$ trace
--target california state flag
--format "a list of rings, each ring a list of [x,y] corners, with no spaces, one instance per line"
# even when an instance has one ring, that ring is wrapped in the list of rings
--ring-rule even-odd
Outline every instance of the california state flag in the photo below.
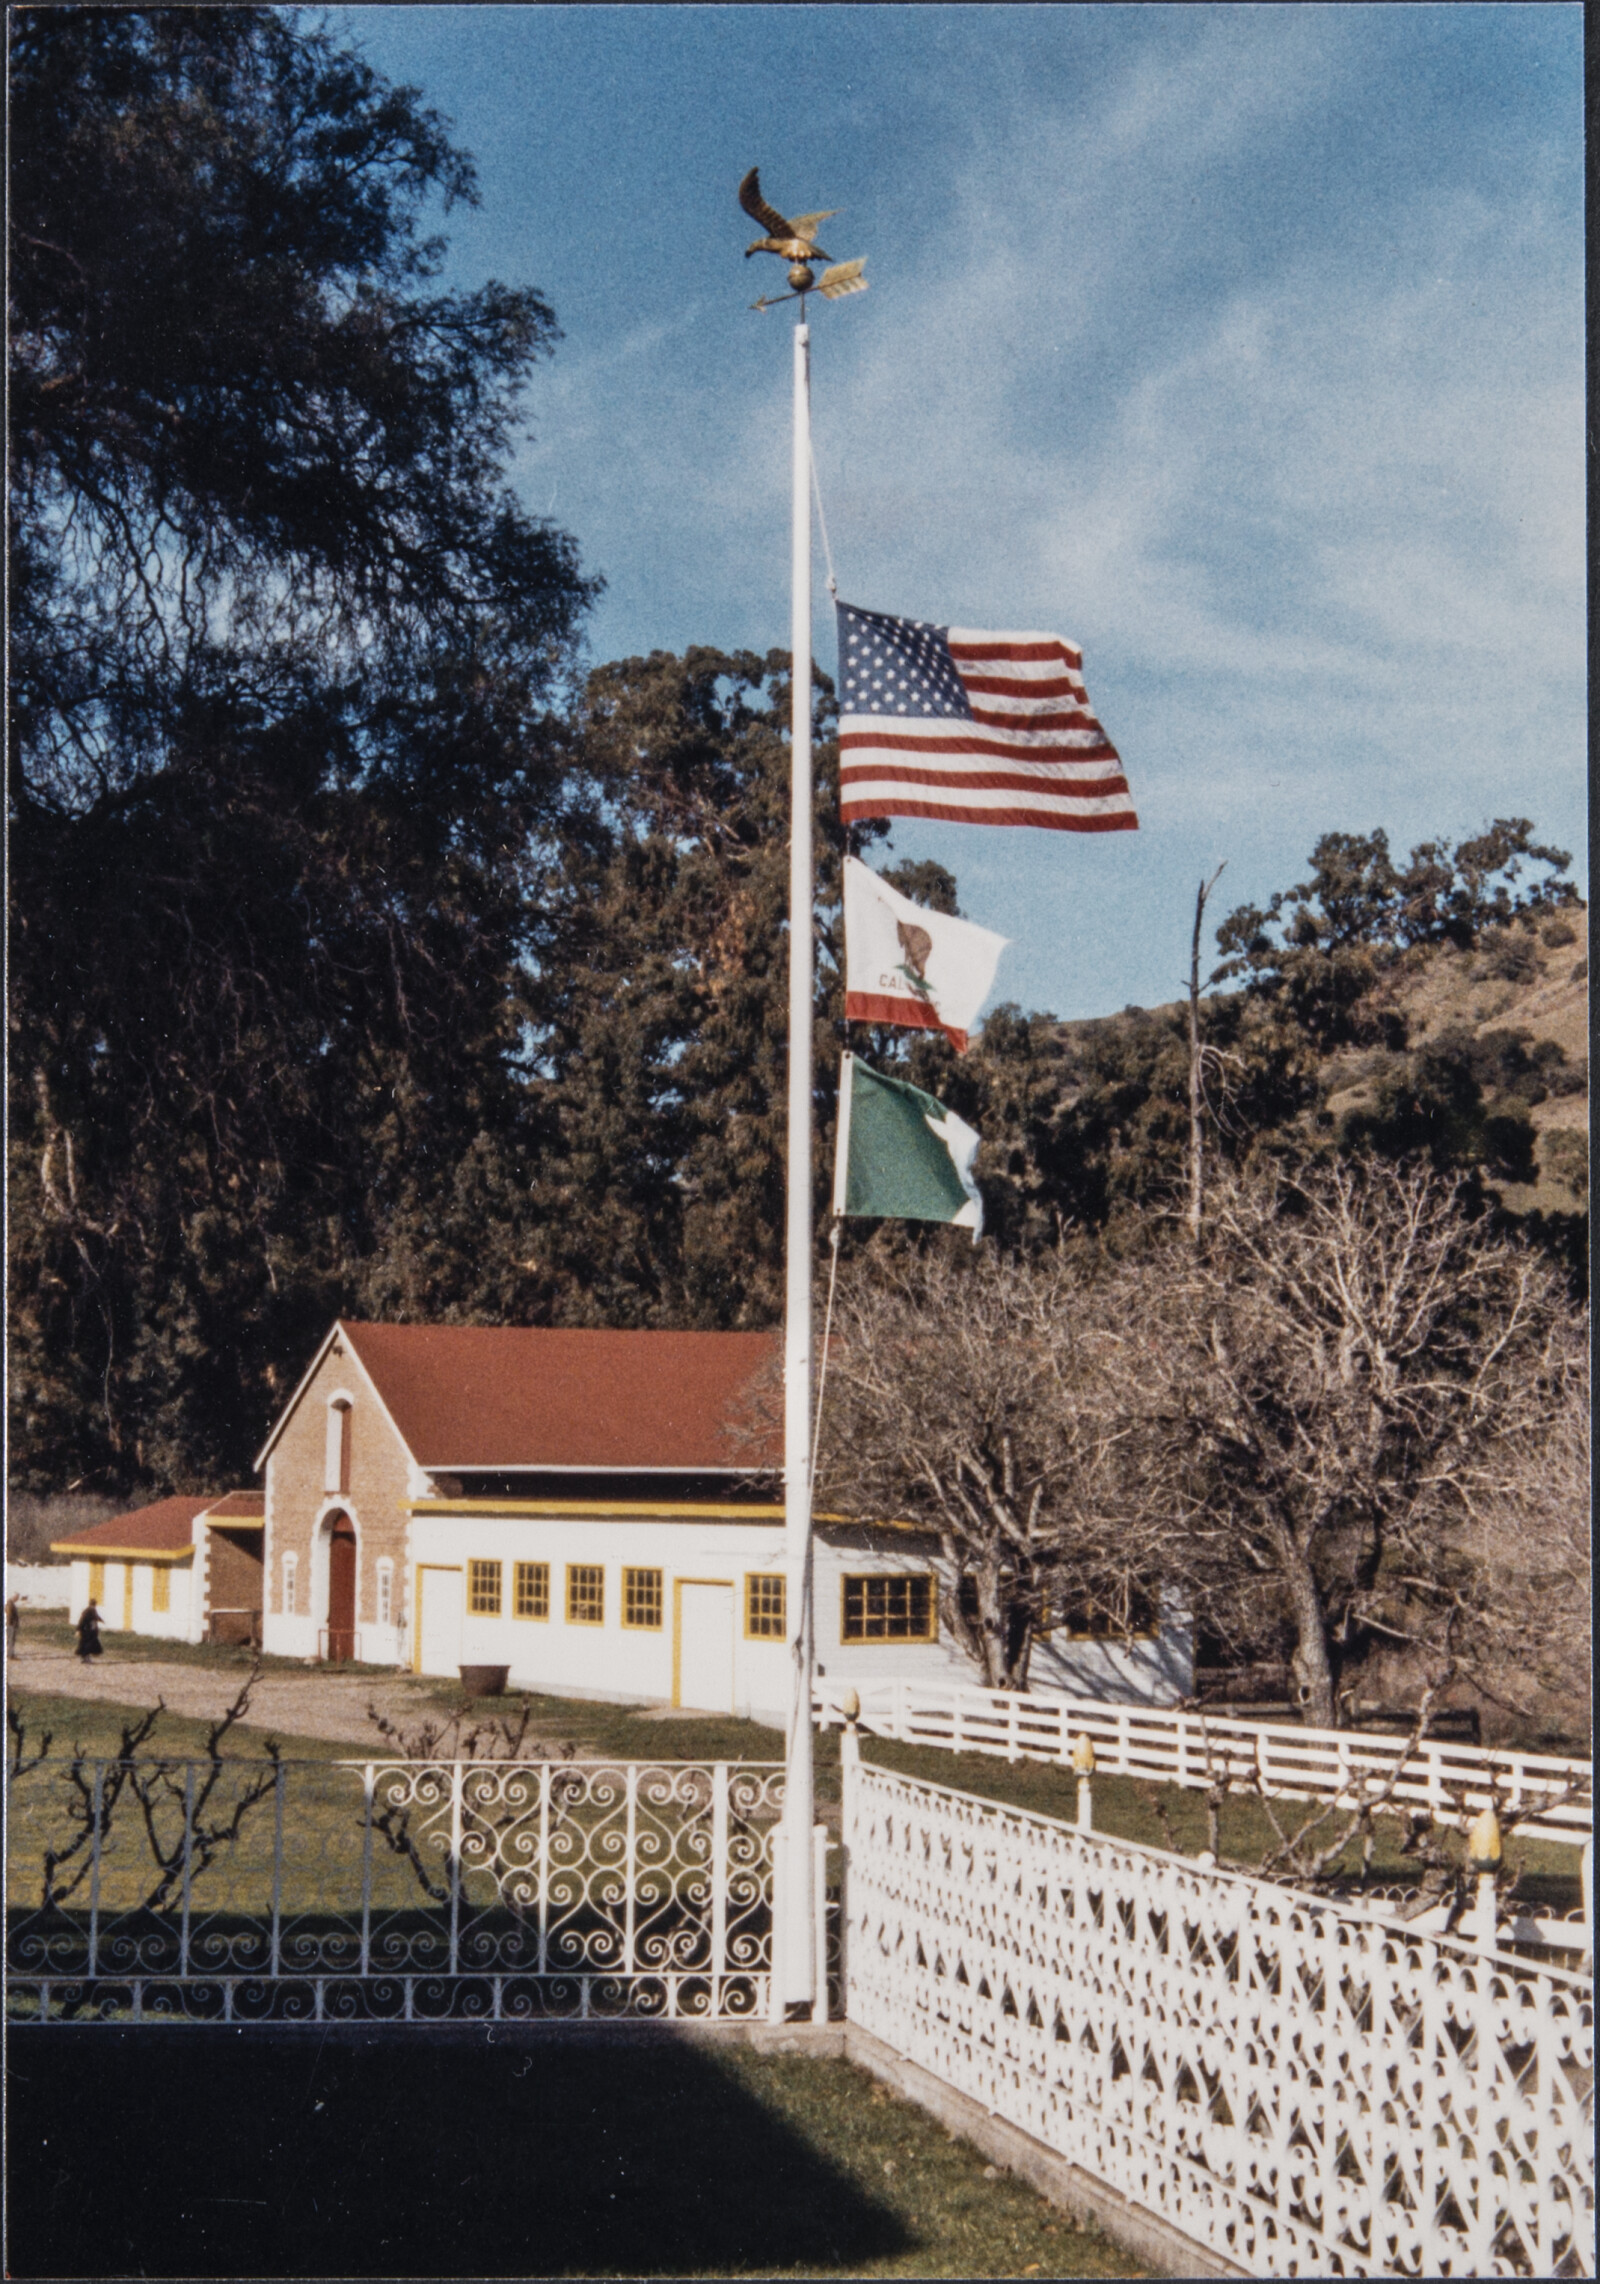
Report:
[[[943,1032],[960,1053],[967,1049],[969,1032],[992,986],[999,957],[1009,940],[966,921],[934,912],[901,895],[863,862],[845,857],[843,897],[846,946],[846,1018]]]

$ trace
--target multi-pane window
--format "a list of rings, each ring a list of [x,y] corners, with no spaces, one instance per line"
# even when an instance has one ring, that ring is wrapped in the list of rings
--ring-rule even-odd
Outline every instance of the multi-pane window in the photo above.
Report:
[[[502,1592],[502,1564],[499,1560],[470,1559],[468,1565],[468,1614],[497,1617],[501,1614]]]
[[[746,1593],[745,1632],[748,1639],[784,1639],[786,1632],[786,1578],[782,1573],[772,1574],[746,1574]]]
[[[1135,1582],[1118,1583],[1102,1594],[1081,1588],[1066,1593],[1053,1616],[1055,1625],[1073,1639],[1114,1640],[1154,1636],[1159,1630],[1159,1591]]]
[[[90,1561],[88,1586],[89,1600],[96,1605],[103,1603],[105,1596],[105,1562],[101,1561]]]
[[[283,1557],[282,1569],[283,1585],[283,1611],[285,1615],[297,1615],[297,1595],[298,1555],[293,1552],[286,1552]]]
[[[153,1613],[166,1613],[170,1611],[170,1591],[171,1575],[169,1565],[156,1564],[151,1566],[151,1605]]]
[[[549,1592],[550,1572],[548,1562],[518,1561],[514,1567],[514,1614],[517,1619],[544,1620],[549,1618]]]
[[[599,1565],[569,1564],[566,1571],[566,1617],[568,1623],[598,1625],[604,1624],[604,1567]]]
[[[387,1558],[381,1558],[376,1565],[375,1577],[376,1585],[376,1622],[380,1625],[390,1625],[393,1621],[393,1583],[394,1569],[393,1562]]]
[[[623,1626],[636,1629],[661,1629],[663,1622],[663,1572],[658,1568],[625,1568],[623,1574]]]
[[[934,1577],[930,1574],[845,1577],[843,1582],[842,1641],[851,1642],[874,1640],[932,1640],[937,1634],[937,1601]]]

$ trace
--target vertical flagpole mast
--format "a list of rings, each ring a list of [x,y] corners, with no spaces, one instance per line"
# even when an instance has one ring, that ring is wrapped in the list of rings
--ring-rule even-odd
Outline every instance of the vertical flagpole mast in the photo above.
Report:
[[[812,611],[811,598],[809,337],[803,296],[794,338],[791,809],[784,1450],[787,1621],[792,1681],[787,1737],[785,1805],[774,1872],[773,2015],[780,2018],[785,2005],[813,2001],[817,1966],[813,1958],[812,1855],[813,1820],[811,1542],[813,892],[811,712]]]

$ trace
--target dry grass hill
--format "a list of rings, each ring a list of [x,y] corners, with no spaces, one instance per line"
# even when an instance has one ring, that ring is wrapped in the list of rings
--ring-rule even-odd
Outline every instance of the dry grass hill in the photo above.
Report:
[[[1545,920],[1537,930],[1520,927],[1495,931],[1470,951],[1447,944],[1418,947],[1400,957],[1378,988],[1377,1005],[1404,1018],[1407,1052],[1412,1055],[1462,1034],[1474,1043],[1489,1107],[1524,1113],[1536,1130],[1536,1181],[1496,1184],[1512,1211],[1570,1212],[1585,1203],[1588,1183],[1588,1069],[1589,1023],[1587,908],[1580,906]],[[1383,1050],[1339,1052],[1324,1065],[1325,1109],[1337,1127],[1348,1113],[1375,1105],[1383,1079],[1403,1058]]]
[[[1342,1047],[1321,1058],[1316,1104],[1300,1118],[1322,1138],[1352,1144],[1364,1122],[1391,1122],[1408,1099],[1425,1092],[1435,1109],[1456,1099],[1482,1145],[1486,1125],[1499,1127],[1498,1144],[1482,1153],[1489,1182],[1512,1213],[1567,1217],[1587,1209],[1589,1020],[1587,906],[1576,905],[1533,921],[1487,930],[1469,950],[1440,942],[1393,954],[1359,1012],[1364,1035],[1390,1043]],[[1055,1030],[1070,1064],[1082,1071],[1085,1051],[1117,1034],[1165,1034],[1160,1071],[1175,1111],[1183,1082],[1185,1005],[1177,1000],[1151,1009],[1061,1023]],[[1529,1178],[1507,1178],[1511,1166]],[[1530,1151],[1523,1121],[1534,1131]]]

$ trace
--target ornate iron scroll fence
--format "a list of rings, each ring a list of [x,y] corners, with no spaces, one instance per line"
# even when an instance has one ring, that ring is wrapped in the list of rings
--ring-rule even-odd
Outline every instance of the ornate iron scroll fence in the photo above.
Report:
[[[1344,1912],[1292,1891],[855,1764],[847,1746],[845,1786],[847,2017],[1252,2275],[1593,2275],[1593,1982]]]
[[[50,2020],[175,2017],[195,2019],[761,2017],[770,2001],[771,1837],[782,1808],[783,1770],[774,1764],[591,1762],[221,1762],[137,1760],[48,1764],[16,1780],[8,1797],[8,2010]]]
[[[1360,1781],[1386,1785],[1403,1759],[1392,1797],[1398,1807],[1425,1806],[1440,1820],[1485,1806],[1496,1786],[1502,1807],[1549,1799],[1576,1785],[1581,1794],[1519,1824],[1522,1835],[1582,1844],[1593,1836],[1592,1769],[1585,1761],[1428,1740],[1408,1749],[1405,1738],[1360,1730],[1328,1730],[1142,1705],[896,1679],[858,1684],[861,1728],[900,1741],[1007,1758],[1067,1762],[1075,1739],[1092,1738],[1101,1773],[1126,1774],[1203,1790],[1223,1775],[1280,1797],[1312,1800],[1352,1798]],[[824,1725],[837,1724],[847,1682],[829,1680],[816,1691],[815,1708]]]

